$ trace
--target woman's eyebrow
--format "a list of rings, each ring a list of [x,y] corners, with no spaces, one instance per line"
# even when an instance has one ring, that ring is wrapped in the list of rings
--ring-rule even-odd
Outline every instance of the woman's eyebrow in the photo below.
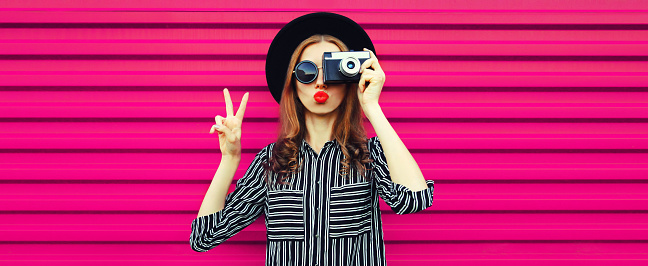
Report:
[[[304,60],[309,60],[316,64],[318,67],[321,66],[322,62],[321,60],[318,62],[314,60],[306,59]]]

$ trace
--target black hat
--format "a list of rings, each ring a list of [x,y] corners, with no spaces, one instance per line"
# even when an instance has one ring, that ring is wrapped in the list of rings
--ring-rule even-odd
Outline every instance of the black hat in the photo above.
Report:
[[[290,58],[297,47],[302,41],[315,34],[327,34],[336,37],[346,44],[349,50],[362,51],[364,47],[371,50],[375,53],[375,49],[371,40],[362,27],[352,20],[344,16],[337,14],[325,12],[319,12],[304,15],[293,20],[286,24],[277,34],[273,40],[268,50],[266,61],[265,70],[268,87],[272,95],[278,103],[280,102]]]

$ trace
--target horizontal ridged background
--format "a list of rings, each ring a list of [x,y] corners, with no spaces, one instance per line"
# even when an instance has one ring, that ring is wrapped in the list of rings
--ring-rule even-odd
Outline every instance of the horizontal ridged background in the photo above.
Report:
[[[186,265],[192,263],[235,265],[262,265],[265,260],[265,229],[262,217],[227,242],[206,253],[195,253],[189,246],[190,227],[220,160],[217,137],[208,133],[215,115],[225,115],[222,88],[229,87],[236,109],[244,92],[251,92],[243,128],[243,157],[230,191],[259,150],[276,139],[278,106],[267,90],[264,76],[265,54],[274,35],[289,20],[314,11],[331,11],[350,17],[363,26],[373,40],[387,80],[379,101],[389,120],[419,164],[426,178],[436,182],[434,206],[420,213],[398,216],[381,200],[388,265],[526,265],[645,265],[648,260],[648,140],[648,3],[644,1],[388,1],[361,2],[285,1],[204,2],[160,1],[11,1],[0,2],[0,265],[91,265]],[[369,122],[365,122],[369,137],[376,136]]]

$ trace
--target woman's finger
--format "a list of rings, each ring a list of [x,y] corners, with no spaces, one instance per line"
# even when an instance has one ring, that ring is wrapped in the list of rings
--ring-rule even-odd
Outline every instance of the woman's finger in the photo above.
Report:
[[[376,71],[377,70],[369,69],[365,69],[365,73],[364,71],[363,75],[374,75]]]
[[[243,97],[240,104],[236,114],[236,116],[242,123],[244,115],[246,109],[246,105],[248,100],[249,94],[250,93],[246,92]]]
[[[365,60],[361,65],[359,73],[363,73],[365,69],[367,69],[371,66],[374,59],[372,58]]]
[[[231,99],[229,92],[227,88],[226,88],[223,90],[224,94],[224,98],[226,105],[226,113],[227,117],[235,115],[233,113],[233,107]]]
[[[212,126],[209,133],[212,134],[216,131],[217,131],[217,129],[221,126],[219,126],[215,124],[213,125]]]
[[[221,126],[222,126],[225,119],[225,118],[219,115],[218,114],[215,118],[216,125]]]
[[[223,126],[223,122],[224,118],[222,116],[218,115],[215,118],[215,120],[216,124],[212,126],[212,129],[210,130],[210,134],[214,132],[214,131],[218,131],[220,133],[222,132],[218,130],[218,129]]]
[[[218,129],[216,130],[220,132],[221,133],[226,135],[224,136],[228,141],[233,142],[231,139],[234,137],[232,133],[231,129],[224,125],[223,125]]]
[[[364,92],[366,83],[369,79],[370,78],[369,75],[362,74],[359,81],[358,87],[362,93],[363,92]]]
[[[369,51],[371,56],[371,59],[373,59],[371,63],[371,68],[372,68],[377,71],[382,71],[382,69],[374,53],[370,50],[366,48],[364,48],[365,51]]]

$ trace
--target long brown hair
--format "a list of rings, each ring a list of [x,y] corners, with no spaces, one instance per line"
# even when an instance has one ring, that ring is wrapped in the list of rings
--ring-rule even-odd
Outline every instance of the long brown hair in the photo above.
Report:
[[[326,41],[335,44],[342,51],[348,51],[347,46],[338,38],[328,35],[321,35],[317,34],[310,37],[301,42],[292,54],[289,65],[280,102],[280,132],[276,143],[272,150],[272,154],[267,163],[263,164],[265,170],[277,173],[277,180],[269,180],[266,176],[266,182],[275,181],[285,185],[284,179],[289,178],[290,174],[298,172],[302,166],[303,159],[298,161],[300,147],[306,133],[305,118],[305,108],[297,96],[295,80],[292,75],[292,71],[303,51],[308,45]],[[364,164],[372,162],[369,158],[369,152],[367,146],[367,140],[362,118],[362,109],[357,94],[357,84],[346,84],[346,94],[338,109],[333,131],[333,137],[340,145],[345,158],[340,162],[343,166],[339,173],[347,178],[352,163],[364,179],[371,179],[365,175],[366,168]]]

